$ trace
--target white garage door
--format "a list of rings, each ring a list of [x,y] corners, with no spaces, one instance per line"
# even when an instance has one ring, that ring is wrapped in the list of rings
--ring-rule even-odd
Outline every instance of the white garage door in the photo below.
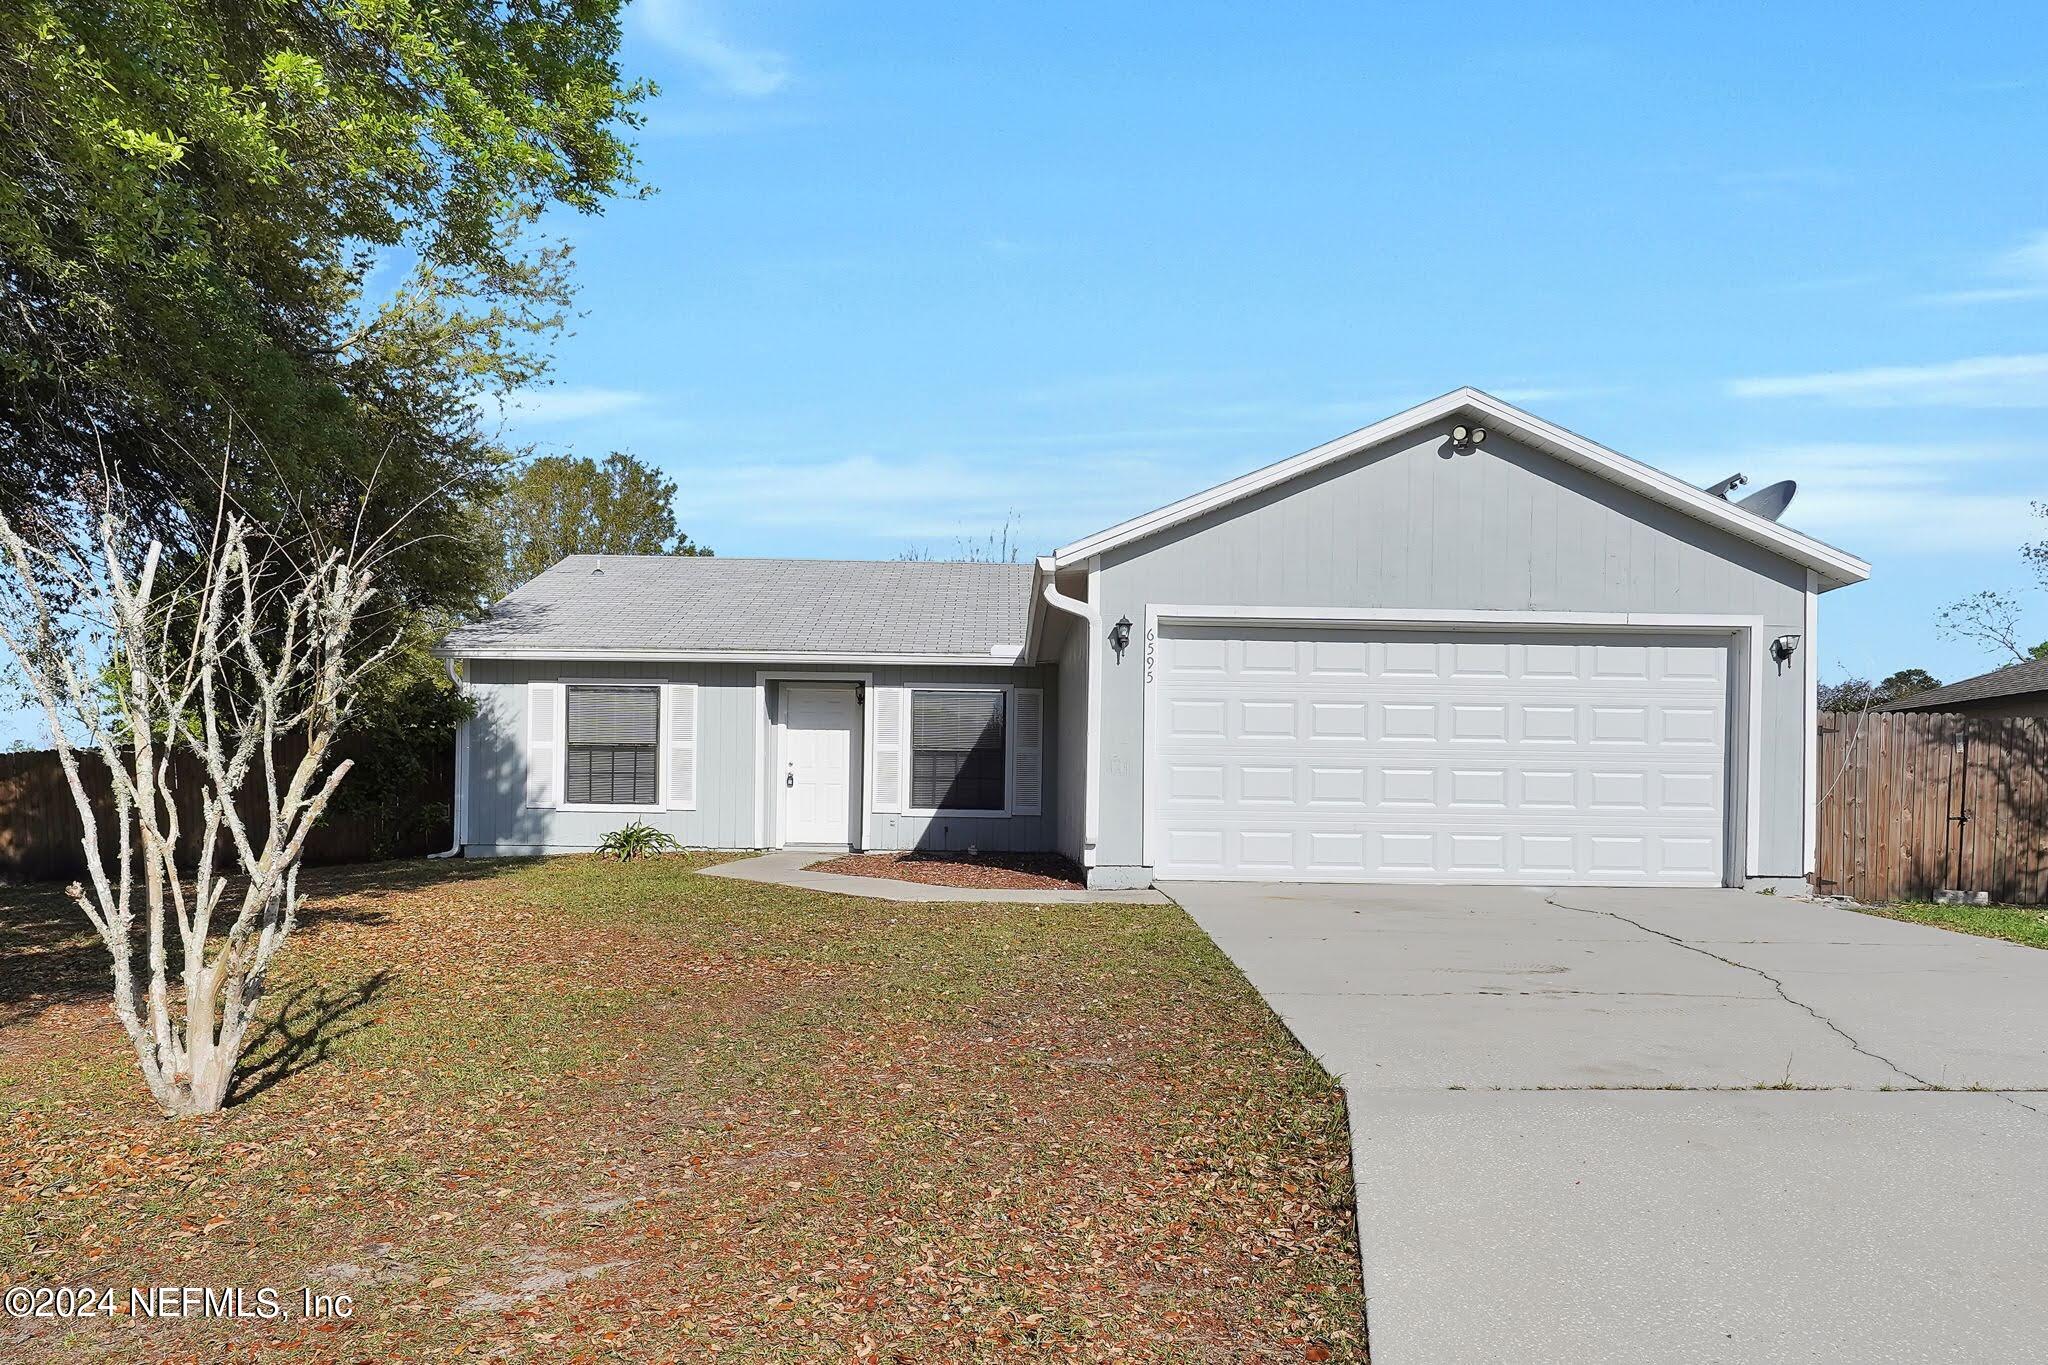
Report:
[[[1720,885],[1723,877],[1730,652],[1726,637],[1623,633],[1458,633],[1171,626],[1161,629],[1155,652],[1147,791],[1148,849],[1160,878]]]

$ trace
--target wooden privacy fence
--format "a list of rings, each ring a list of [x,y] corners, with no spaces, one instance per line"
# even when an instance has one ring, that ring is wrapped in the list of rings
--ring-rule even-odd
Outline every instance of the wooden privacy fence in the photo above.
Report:
[[[424,770],[417,789],[375,803],[351,798],[348,776],[329,811],[307,837],[306,858],[310,863],[338,863],[418,855],[446,848],[452,840],[453,744],[421,756]],[[82,823],[55,751],[0,754],[0,875],[30,879],[68,878],[83,875]],[[197,836],[202,827],[202,764],[181,750],[173,756],[171,779],[181,831],[180,858],[188,864],[197,857]],[[92,754],[80,754],[80,770],[92,798],[103,851],[111,863],[119,848],[110,783],[105,766]],[[258,838],[267,827],[260,787],[247,790],[237,805]],[[287,739],[277,745],[278,762],[288,770],[304,754],[303,740]]]
[[[1988,892],[1995,901],[2048,903],[2048,720],[1978,718],[1955,713],[1823,713],[1820,724],[1816,890],[1866,901],[1928,897],[1943,888]]]

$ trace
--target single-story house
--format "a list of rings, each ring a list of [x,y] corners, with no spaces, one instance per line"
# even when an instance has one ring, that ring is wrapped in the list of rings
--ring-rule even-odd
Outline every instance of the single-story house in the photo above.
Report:
[[[1812,867],[1817,598],[1868,576],[1865,562],[1469,387],[1017,565],[571,556],[442,643],[478,708],[458,743],[457,842],[473,855],[583,850],[631,819],[653,823],[689,846],[1064,851],[1102,888],[1180,879],[1798,886]]]
[[[2028,660],[1960,681],[1915,694],[1877,708],[1881,711],[1946,712],[1987,719],[2031,717],[2048,717],[2048,660]]]

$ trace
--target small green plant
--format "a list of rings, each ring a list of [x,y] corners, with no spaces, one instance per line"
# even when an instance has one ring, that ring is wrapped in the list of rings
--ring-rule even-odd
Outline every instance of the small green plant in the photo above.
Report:
[[[626,860],[650,857],[666,852],[680,851],[681,845],[670,834],[637,820],[605,835],[597,850],[600,855]]]

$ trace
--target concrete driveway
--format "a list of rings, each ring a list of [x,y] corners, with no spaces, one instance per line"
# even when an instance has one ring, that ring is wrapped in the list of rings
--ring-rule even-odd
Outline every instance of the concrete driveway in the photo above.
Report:
[[[1179,885],[1167,887],[1349,1090],[1371,1349],[1376,1362],[2018,1361],[2048,1354],[2048,953],[1794,901],[1729,891]]]

